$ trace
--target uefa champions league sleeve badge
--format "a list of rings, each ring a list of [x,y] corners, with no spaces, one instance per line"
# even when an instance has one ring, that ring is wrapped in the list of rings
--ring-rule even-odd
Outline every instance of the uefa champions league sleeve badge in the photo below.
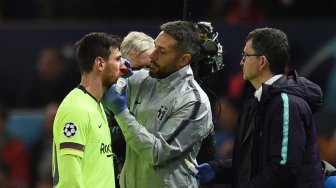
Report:
[[[72,122],[69,122],[65,124],[63,130],[64,135],[69,138],[75,135],[77,131],[77,129],[76,125]]]

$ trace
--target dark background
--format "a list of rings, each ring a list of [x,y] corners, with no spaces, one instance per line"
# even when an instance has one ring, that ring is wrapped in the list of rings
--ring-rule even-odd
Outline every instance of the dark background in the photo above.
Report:
[[[1,87],[0,97],[1,101],[10,105],[20,92],[26,81],[30,79],[33,75],[38,54],[41,49],[50,46],[62,46],[66,48],[72,48],[74,43],[85,34],[94,31],[102,31],[125,36],[128,32],[133,30],[145,32],[155,38],[159,30],[160,21],[151,22],[139,22],[123,21],[121,22],[87,23],[83,24],[79,23],[40,24],[30,23],[19,24],[17,23],[0,26],[0,60],[1,64],[0,73],[0,89]],[[219,40],[223,46],[224,52],[223,58],[225,67],[222,74],[228,74],[240,71],[239,61],[240,63],[241,53],[246,35],[252,30],[257,27],[276,27],[286,32],[290,41],[292,58],[291,65],[298,70],[325,44],[335,36],[336,32],[336,24],[331,21],[322,21],[318,22],[288,22],[250,23],[246,23],[234,25],[228,25],[224,23],[212,22],[213,26],[219,32]],[[218,79],[216,85],[219,87],[224,84]],[[316,82],[321,82],[316,77]],[[307,77],[312,75],[303,75]]]
[[[17,101],[19,96],[25,95],[25,89],[34,76],[40,51],[51,46],[62,47],[67,54],[73,66],[77,67],[73,51],[73,44],[87,33],[100,31],[125,36],[131,31],[141,31],[155,38],[159,32],[159,27],[163,22],[186,19],[197,22],[202,21],[210,21],[219,35],[219,41],[222,45],[224,50],[223,59],[225,66],[213,83],[213,90],[218,97],[227,96],[228,92],[229,79],[241,72],[240,62],[242,49],[245,43],[245,38],[250,31],[259,27],[275,27],[282,30],[287,34],[291,47],[291,59],[290,66],[298,71],[299,75],[306,77],[320,85],[324,93],[324,104],[322,108],[315,116],[321,154],[321,158],[329,161],[336,165],[336,96],[336,65],[336,0],[195,0],[65,0],[0,0],[0,104],[5,104],[9,109],[9,126],[25,142],[32,142],[39,136],[47,136],[42,134],[43,109],[31,109],[24,106],[17,106]],[[78,71],[74,70],[69,77],[80,76]],[[22,122],[13,121],[17,118]],[[314,60],[316,56],[322,59]],[[74,88],[78,83],[73,83]]]

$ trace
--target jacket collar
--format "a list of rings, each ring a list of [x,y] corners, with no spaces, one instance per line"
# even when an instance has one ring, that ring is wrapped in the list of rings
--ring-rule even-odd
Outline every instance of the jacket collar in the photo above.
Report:
[[[282,74],[277,74],[279,75],[275,75],[265,82],[265,85],[271,85],[276,82],[281,78],[284,77]],[[261,99],[261,97],[264,83],[263,85],[262,83],[262,86],[255,91],[254,95],[258,100],[259,102]]]

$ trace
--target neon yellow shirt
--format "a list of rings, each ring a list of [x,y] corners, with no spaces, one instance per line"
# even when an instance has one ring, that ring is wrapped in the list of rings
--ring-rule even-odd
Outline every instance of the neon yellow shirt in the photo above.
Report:
[[[106,116],[101,103],[96,101],[82,86],[78,86],[67,95],[58,109],[54,122],[53,131],[53,186],[57,188],[65,187],[106,188],[115,188],[113,157],[111,139],[110,133]]]

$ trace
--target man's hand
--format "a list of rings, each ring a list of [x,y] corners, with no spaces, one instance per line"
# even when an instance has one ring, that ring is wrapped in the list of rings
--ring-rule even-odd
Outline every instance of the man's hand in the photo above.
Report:
[[[107,89],[103,97],[102,103],[104,106],[105,107],[114,113],[114,115],[118,115],[121,112],[127,109],[126,96],[127,85],[122,90],[120,94],[116,91],[116,84],[114,84],[109,88]]]
[[[204,163],[197,166],[196,167],[197,171],[198,169],[198,174],[197,172],[196,176],[200,181],[202,183],[206,183],[212,180],[212,178],[213,180],[215,176],[215,172],[214,170],[209,163]]]
[[[131,62],[127,59],[123,58],[124,64],[126,67],[126,68],[121,70],[123,74],[122,76],[123,78],[127,78],[133,75],[133,73],[130,63]]]

